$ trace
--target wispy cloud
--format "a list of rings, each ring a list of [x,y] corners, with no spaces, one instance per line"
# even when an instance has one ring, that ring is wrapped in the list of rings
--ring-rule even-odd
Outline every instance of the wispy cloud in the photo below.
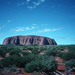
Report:
[[[20,3],[17,3],[17,6],[24,5],[26,4],[23,2]]]
[[[32,2],[33,6],[31,7],[35,8],[41,4],[43,2],[45,2],[45,0],[36,0],[38,1],[34,1]]]
[[[32,2],[33,4],[38,6],[39,4],[40,6],[41,2]]]
[[[37,24],[33,24],[31,25],[35,25]]]
[[[49,24],[42,24],[42,26],[47,26]]]
[[[25,30],[30,30],[36,28],[34,26],[30,28],[28,27],[26,27]]]
[[[30,0],[25,0],[28,2],[30,2]]]
[[[14,29],[9,29],[12,31],[19,32],[20,31],[24,31],[24,27],[17,27]]]
[[[7,21],[10,22],[10,20]]]
[[[71,39],[75,38],[75,37],[59,37],[57,38],[55,39]]]
[[[53,29],[46,29],[40,30],[36,33],[48,32],[57,31],[57,30],[61,30],[61,28],[55,28]]]
[[[45,0],[41,0],[41,2],[45,2]]]
[[[0,28],[1,30],[1,26]]]
[[[12,31],[18,32],[27,30],[31,30],[35,28],[34,26],[32,27],[28,28],[30,27],[17,27],[13,29],[9,29]]]
[[[0,35],[4,35],[2,34],[4,33],[0,34]]]
[[[28,27],[26,27],[25,30],[30,30],[30,28]]]
[[[26,8],[30,9],[33,9],[33,6],[29,6]]]
[[[15,29],[16,32],[23,31],[24,31],[24,27],[17,27],[16,31]]]

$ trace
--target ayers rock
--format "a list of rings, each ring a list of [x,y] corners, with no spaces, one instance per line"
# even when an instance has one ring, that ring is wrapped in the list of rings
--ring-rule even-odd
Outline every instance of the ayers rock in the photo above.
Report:
[[[9,37],[4,39],[3,44],[3,45],[10,44],[21,45],[19,44],[26,45],[34,44],[43,45],[57,45],[57,44],[54,39],[53,39],[46,37],[39,36],[31,35],[23,36],[19,35],[21,36],[15,36]]]

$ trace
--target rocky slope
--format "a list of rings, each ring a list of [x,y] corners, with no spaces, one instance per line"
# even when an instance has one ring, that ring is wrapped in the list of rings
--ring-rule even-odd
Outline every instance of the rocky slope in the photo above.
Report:
[[[28,36],[16,36],[5,38],[3,42],[3,45],[10,44],[21,45],[19,44],[26,45],[34,44],[43,45],[57,45],[57,44],[54,39],[53,39],[46,37],[38,36],[30,35]]]

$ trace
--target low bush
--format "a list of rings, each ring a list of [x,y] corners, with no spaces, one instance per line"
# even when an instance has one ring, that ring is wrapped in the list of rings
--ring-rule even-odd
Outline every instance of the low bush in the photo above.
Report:
[[[27,47],[27,50],[33,50],[33,47]]]
[[[37,50],[39,49],[35,48],[31,51],[32,53],[33,54],[37,54],[41,52]]]
[[[47,50],[45,54],[51,56],[56,56],[57,52],[58,51],[52,50],[48,50],[48,52]]]
[[[19,59],[20,63],[20,67],[25,67],[26,64],[36,59],[38,57],[36,55],[32,54],[28,55],[27,55],[23,57],[22,56],[20,61]]]
[[[24,55],[22,56],[30,55],[32,53],[28,52],[22,52],[24,51],[20,52]]]
[[[48,49],[46,47],[44,48],[45,47],[40,47],[39,49],[40,51],[41,52]]]
[[[71,68],[70,69],[74,67],[75,69],[75,59],[72,59],[70,60],[65,63],[65,67],[67,68]]]
[[[63,53],[64,52],[59,52],[57,56],[60,57],[62,57]]]
[[[75,50],[70,50],[66,53],[63,53],[62,58],[63,60],[67,61],[71,59],[75,59]]]
[[[20,63],[19,60],[21,60],[20,57],[19,57],[16,55],[11,55],[13,56],[6,57],[2,59],[1,60],[1,65],[4,67],[8,67],[12,65],[16,65],[18,67]]]
[[[30,73],[35,71],[40,72],[51,72],[55,70],[56,68],[56,61],[52,58],[53,59],[46,58],[45,60],[44,56],[40,58],[39,58],[34,61],[34,60],[29,63],[27,63],[25,68],[24,69],[25,72]]]
[[[22,56],[20,55],[21,51],[20,49],[19,49],[15,49],[11,51],[10,50],[9,55],[15,55]]]
[[[5,57],[5,56],[7,52],[5,47],[0,47],[0,56]]]
[[[7,52],[9,52],[15,49],[14,47],[8,47]]]

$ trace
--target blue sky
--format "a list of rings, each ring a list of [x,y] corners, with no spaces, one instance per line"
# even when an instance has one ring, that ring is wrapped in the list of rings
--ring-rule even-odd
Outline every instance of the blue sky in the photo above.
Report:
[[[2,44],[3,40],[7,37],[19,35],[25,35],[23,36],[30,35],[34,35],[43,36],[55,39],[55,41],[56,41],[58,45],[65,44],[75,44],[75,34],[74,36],[75,32],[75,0],[0,0],[0,44]]]

